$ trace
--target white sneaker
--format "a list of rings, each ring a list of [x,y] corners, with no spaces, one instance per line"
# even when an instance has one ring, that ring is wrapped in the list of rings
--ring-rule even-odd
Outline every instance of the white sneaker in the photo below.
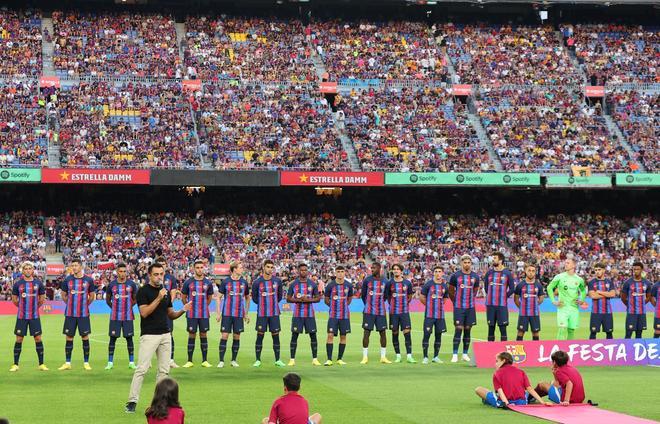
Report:
[[[179,368],[179,365],[173,360],[171,360],[170,363],[170,368]]]
[[[434,357],[432,360],[432,362],[440,364],[443,364],[443,361],[437,357]]]
[[[238,365],[237,361],[231,361],[231,366],[234,367],[239,367],[239,363]]]
[[[224,368],[224,362],[222,361],[220,361],[217,366],[217,368]]]
[[[453,363],[457,363],[458,361],[458,356],[457,354],[453,354],[452,357],[451,362]]]
[[[423,357],[422,364],[429,364],[429,360],[426,356],[424,359]]]
[[[463,354],[462,356],[462,360],[468,362],[472,361],[471,360],[471,359],[467,354]]]

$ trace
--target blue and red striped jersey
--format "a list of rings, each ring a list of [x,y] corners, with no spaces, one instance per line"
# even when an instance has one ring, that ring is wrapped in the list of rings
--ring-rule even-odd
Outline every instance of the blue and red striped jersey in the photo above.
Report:
[[[61,290],[68,294],[66,305],[65,316],[72,317],[89,317],[88,297],[95,292],[96,287],[92,278],[88,276],[85,276],[78,278],[72,275],[68,275],[61,284]]]
[[[425,318],[438,319],[444,319],[444,300],[448,297],[447,286],[444,282],[437,283],[432,280],[428,280],[421,289],[421,294],[425,296],[426,300],[425,313]]]
[[[45,294],[45,287],[41,281],[37,279],[26,281],[25,279],[21,278],[14,283],[12,289],[12,295],[18,297],[18,304],[17,319],[39,319],[39,297]]]
[[[209,279],[205,278],[201,280],[197,280],[194,278],[190,278],[183,283],[181,293],[188,296],[188,301],[192,301],[192,307],[187,313],[187,318],[193,318],[197,319],[204,318],[209,318],[208,301],[213,296],[213,284]]]
[[[245,315],[245,311],[246,307],[244,298],[249,294],[249,287],[247,281],[242,277],[237,280],[228,277],[219,284],[219,292],[224,296],[223,301],[223,307],[222,312],[223,316],[243,318]]]
[[[176,289],[178,290],[179,288],[179,283],[177,279],[171,274],[169,273],[165,273],[163,281],[163,285],[168,291],[169,292]],[[148,281],[147,279],[147,283],[148,285]]]
[[[262,276],[260,276],[253,281],[251,292],[253,302],[257,304],[257,316],[260,317],[280,316],[280,309],[279,302],[282,300],[284,292],[282,283],[280,279],[276,277],[272,277],[267,280]]]
[[[487,271],[484,277],[484,288],[486,292],[486,306],[508,306],[508,298],[513,294],[515,287],[514,278],[510,271],[507,269],[500,271],[493,269]]]
[[[655,299],[656,303],[655,308],[655,318],[660,319],[660,282],[656,282],[652,288],[651,291],[651,296]]]
[[[454,303],[454,307],[465,309],[474,308],[474,302],[479,284],[479,276],[474,272],[466,274],[461,271],[457,271],[449,278],[449,284],[456,288]]]
[[[600,299],[592,299],[592,313],[601,314],[612,314],[611,302],[611,298],[602,298]],[[592,279],[588,284],[588,291],[609,291],[614,289],[614,286],[610,279],[606,279],[600,280],[596,279]]]
[[[638,281],[633,278],[630,278],[625,281],[621,289],[621,293],[626,293],[628,298],[627,313],[630,314],[644,314],[645,312],[646,296],[651,292],[651,284],[646,278]]]
[[[129,321],[134,320],[133,305],[137,291],[137,285],[131,280],[121,283],[114,279],[106,288],[106,301],[109,305],[111,309],[110,320]]]
[[[361,298],[364,303],[364,313],[383,316],[386,314],[385,307],[385,286],[388,280],[372,277],[374,276],[369,276],[364,279],[361,288]]]
[[[301,282],[297,277],[289,286],[287,292],[287,296],[291,296],[298,299],[304,296],[311,297],[315,297],[319,295],[318,289],[318,285],[309,279]],[[292,303],[293,309],[293,316],[301,318],[311,318],[315,316],[314,313],[313,303]]]
[[[539,310],[540,298],[545,295],[544,289],[540,282],[536,281],[532,283],[526,281],[522,281],[515,287],[515,294],[519,296],[520,304],[520,310],[519,314],[522,316],[539,316]]]
[[[347,279],[341,284],[339,284],[334,280],[325,287],[325,297],[329,302],[329,318],[340,319],[350,319],[349,305],[352,299],[354,292],[352,284]]]
[[[390,314],[403,314],[409,312],[409,308],[408,295],[412,296],[413,291],[412,288],[412,284],[409,280],[403,279],[402,281],[398,282],[394,280],[389,280],[385,287],[385,298],[389,304],[389,310]]]

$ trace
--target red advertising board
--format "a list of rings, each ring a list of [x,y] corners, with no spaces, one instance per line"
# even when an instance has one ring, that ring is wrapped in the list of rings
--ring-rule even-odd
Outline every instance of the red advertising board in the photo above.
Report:
[[[452,85],[452,94],[456,96],[467,96],[471,95],[472,91],[472,87],[471,85],[461,84],[455,84],[457,85]]]
[[[121,185],[131,184],[135,185],[139,184],[148,185],[150,182],[150,172],[146,170],[110,169],[50,169],[44,168],[42,171],[42,183],[69,184],[104,184]]]
[[[62,275],[64,272],[64,265],[62,264],[47,264],[46,267],[46,274],[49,275]]]
[[[201,80],[183,80],[182,82],[182,86],[185,92],[186,91],[197,91],[201,90],[201,84],[202,84]]]
[[[217,263],[213,265],[213,274],[216,275],[229,275],[230,273],[230,269],[229,264],[224,263],[220,263],[220,264]]]
[[[585,96],[588,97],[604,97],[605,93],[605,87],[603,86],[586,86],[585,91]]]
[[[61,84],[60,79],[59,77],[47,76],[41,76],[39,82],[41,88],[47,87],[51,87],[60,88]]]
[[[332,187],[355,186],[384,186],[384,173],[380,172],[312,172],[290,171],[282,171],[280,174],[280,184],[284,186],[321,186]]]
[[[333,94],[338,92],[338,86],[337,82],[321,82],[319,86],[321,94],[322,93],[329,93]]]

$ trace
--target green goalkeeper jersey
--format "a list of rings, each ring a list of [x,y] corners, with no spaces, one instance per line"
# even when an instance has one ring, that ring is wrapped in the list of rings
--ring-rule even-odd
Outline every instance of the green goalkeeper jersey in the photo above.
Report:
[[[563,304],[563,306],[578,308],[576,301],[579,297],[580,301],[584,301],[586,294],[586,285],[584,279],[580,277],[577,274],[571,275],[565,272],[555,276],[549,284],[547,288],[548,294],[553,302],[555,301],[554,291],[557,290],[559,295],[559,299]]]

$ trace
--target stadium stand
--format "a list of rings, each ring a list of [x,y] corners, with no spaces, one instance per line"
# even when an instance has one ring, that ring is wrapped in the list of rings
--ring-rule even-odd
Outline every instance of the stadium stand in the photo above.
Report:
[[[41,15],[39,11],[31,10],[16,11],[3,8],[0,12],[0,76],[33,77],[40,75],[42,71],[41,24]]]

